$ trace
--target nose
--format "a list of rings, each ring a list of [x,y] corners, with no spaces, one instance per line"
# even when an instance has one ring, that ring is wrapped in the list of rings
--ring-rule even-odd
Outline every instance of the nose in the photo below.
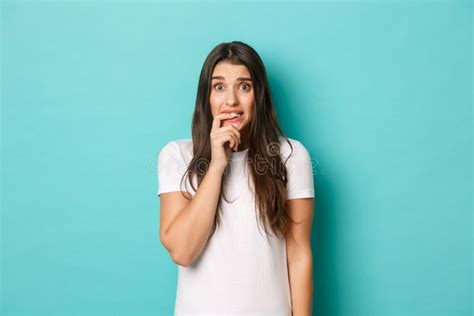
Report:
[[[226,105],[233,105],[237,103],[237,99],[236,97],[233,89],[229,89],[229,93],[228,91],[226,97],[226,102],[225,100]]]

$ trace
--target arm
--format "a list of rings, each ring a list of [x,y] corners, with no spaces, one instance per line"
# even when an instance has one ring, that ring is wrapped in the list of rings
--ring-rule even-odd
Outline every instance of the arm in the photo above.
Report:
[[[209,238],[212,227],[214,223],[220,192],[223,174],[229,161],[228,156],[233,148],[237,150],[238,143],[240,143],[240,134],[237,128],[231,124],[226,126],[220,127],[222,119],[231,118],[231,113],[221,113],[214,116],[210,135],[211,149],[211,160],[208,170],[202,180],[194,197],[190,200],[183,197],[179,186],[179,177],[186,169],[186,163],[181,159],[177,158],[180,154],[172,151],[173,147],[171,143],[164,148],[160,154],[158,165],[158,182],[165,188],[161,191],[160,202],[160,240],[176,263],[185,266],[191,264],[199,255],[204,248]],[[168,158],[170,163],[176,162],[176,165],[168,165]],[[168,169],[177,165],[177,169]]]
[[[189,200],[183,197],[181,192],[174,192],[162,193],[160,197],[160,239],[162,243],[169,252],[174,261],[179,265],[186,266],[192,263],[198,256],[204,248],[211,231],[215,216],[223,173],[223,167],[216,166],[211,163],[208,171],[204,177],[193,199]],[[189,193],[184,193],[189,197]]]
[[[312,316],[313,278],[313,259],[311,245],[311,230],[314,213],[314,198],[299,198],[297,199],[288,200],[288,213],[291,219],[297,223],[291,223],[290,230],[286,238],[288,267],[293,316]]]

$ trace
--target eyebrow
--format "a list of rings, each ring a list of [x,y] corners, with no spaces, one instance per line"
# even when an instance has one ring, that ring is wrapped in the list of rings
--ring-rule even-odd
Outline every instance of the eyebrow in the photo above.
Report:
[[[238,77],[237,80],[240,81],[252,81],[252,79],[247,77]],[[211,80],[216,79],[224,80],[225,82],[225,78],[221,76],[213,76],[211,79]]]

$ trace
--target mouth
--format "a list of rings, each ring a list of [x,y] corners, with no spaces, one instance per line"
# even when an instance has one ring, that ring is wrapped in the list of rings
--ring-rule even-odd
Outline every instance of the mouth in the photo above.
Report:
[[[232,117],[224,120],[221,122],[227,122],[231,123],[240,121],[242,119],[243,113],[243,112],[238,111],[236,112],[231,112]]]

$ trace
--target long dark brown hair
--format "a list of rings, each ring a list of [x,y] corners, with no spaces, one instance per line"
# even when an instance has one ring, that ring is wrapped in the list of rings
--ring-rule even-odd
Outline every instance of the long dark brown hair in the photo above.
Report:
[[[258,218],[263,225],[266,234],[268,235],[268,225],[276,237],[284,238],[289,231],[290,222],[293,222],[287,213],[287,171],[285,164],[289,157],[283,162],[280,156],[280,139],[288,142],[292,153],[293,147],[279,125],[274,108],[264,65],[260,57],[252,47],[240,41],[234,41],[219,44],[210,52],[203,65],[200,75],[194,113],[192,120],[193,157],[189,164],[186,172],[181,179],[181,186],[187,174],[189,180],[197,176],[197,185],[200,185],[209,167],[211,156],[210,134],[213,120],[210,104],[211,77],[215,66],[220,62],[246,66],[251,76],[254,88],[254,109],[248,132],[249,140],[248,155],[246,161],[248,169],[252,179],[255,199],[255,206],[259,214]],[[211,238],[220,222],[220,213],[222,209],[222,198],[229,202],[223,193],[227,172],[224,171],[223,179],[214,223],[209,238]],[[192,181],[188,181],[195,192],[196,189]],[[249,187],[253,186],[249,181]]]

